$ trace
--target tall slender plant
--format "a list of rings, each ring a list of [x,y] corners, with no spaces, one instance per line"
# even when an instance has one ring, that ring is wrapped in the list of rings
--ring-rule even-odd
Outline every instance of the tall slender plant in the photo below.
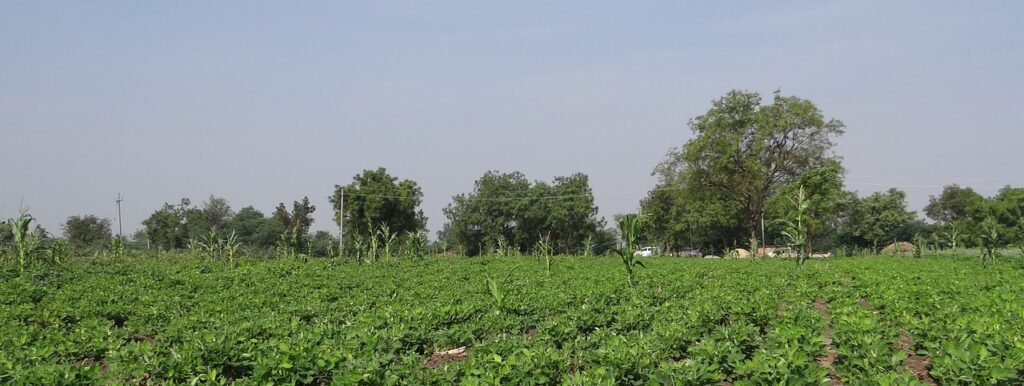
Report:
[[[23,212],[17,219],[11,219],[8,221],[11,226],[11,230],[13,238],[13,246],[14,252],[19,268],[19,272],[23,272],[29,263],[42,251],[40,246],[41,242],[40,237],[30,232],[30,225],[34,218],[28,214]]]
[[[506,308],[506,293],[504,288],[504,284],[513,271],[509,271],[500,281],[492,278],[487,274],[485,274],[485,283],[497,307],[496,312],[500,312]]]
[[[382,248],[382,254],[384,258],[390,260],[393,256],[392,249],[397,240],[398,234],[390,232],[390,228],[384,223],[381,223],[379,228],[377,231],[377,235],[380,239]]]
[[[982,262],[986,265],[991,265],[998,256],[997,249],[999,246],[999,235],[996,221],[990,216],[981,222],[979,239],[982,249]]]
[[[916,233],[912,239],[914,248],[913,253],[913,258],[921,258],[923,251],[927,246],[927,241],[920,233]]]
[[[226,257],[228,261],[234,263],[239,248],[241,244],[237,239],[236,231],[232,231],[229,236],[225,241],[224,239],[223,249]]]
[[[780,219],[779,221],[784,227],[782,234],[787,240],[790,247],[797,252],[797,265],[801,266],[807,261],[807,230],[806,226],[807,220],[807,211],[810,205],[810,201],[807,198],[803,188],[801,185],[795,197],[790,198],[793,208],[792,214],[793,220]]]
[[[125,248],[125,239],[121,236],[114,236],[110,241],[109,250],[111,255],[116,258],[120,259],[124,256]]]
[[[622,235],[622,246],[615,250],[622,260],[626,273],[628,286],[633,287],[635,283],[635,275],[636,267],[646,267],[640,259],[639,253],[636,253],[637,243],[645,221],[642,209],[633,215],[625,215],[619,221],[619,228]]]

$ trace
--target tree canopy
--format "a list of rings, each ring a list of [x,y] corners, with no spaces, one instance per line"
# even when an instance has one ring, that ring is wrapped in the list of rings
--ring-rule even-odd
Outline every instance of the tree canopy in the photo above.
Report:
[[[358,237],[371,237],[382,224],[392,232],[400,234],[424,232],[427,219],[419,208],[422,202],[423,194],[421,189],[415,181],[407,179],[401,180],[389,174],[384,167],[373,170],[366,170],[354,176],[352,182],[346,186],[335,185],[335,192],[328,198],[334,207],[336,225],[343,217],[346,241]],[[344,190],[344,213],[339,214],[342,204],[342,190]]]
[[[449,222],[438,237],[461,246],[469,256],[487,253],[503,247],[511,248],[520,253],[530,252],[541,240],[550,244],[555,253],[572,253],[581,252],[589,237],[592,243],[598,230],[605,224],[596,218],[597,210],[588,177],[581,173],[555,178],[552,183],[541,181],[531,182],[520,172],[504,173],[496,171],[489,171],[476,181],[473,192],[455,196],[450,204],[443,210]]]
[[[66,239],[71,247],[77,249],[101,247],[112,239],[111,222],[109,219],[101,218],[94,215],[85,215],[83,216],[72,216],[68,218],[62,228]]]
[[[756,237],[769,200],[784,187],[797,188],[793,183],[806,173],[821,168],[838,167],[838,157],[833,154],[834,139],[843,134],[845,126],[840,120],[826,119],[813,102],[793,96],[783,96],[777,90],[770,104],[763,104],[761,94],[735,90],[715,101],[707,112],[690,120],[689,124],[695,136],[680,148],[671,149],[665,160],[656,167],[653,174],[660,180],[641,205],[651,216],[651,235],[666,244],[678,247],[681,240],[707,245],[745,244],[752,238]],[[832,197],[835,193],[822,191],[822,195]],[[841,169],[830,174],[841,176]],[[818,208],[824,213],[832,208]],[[821,188],[831,188],[835,183]]]

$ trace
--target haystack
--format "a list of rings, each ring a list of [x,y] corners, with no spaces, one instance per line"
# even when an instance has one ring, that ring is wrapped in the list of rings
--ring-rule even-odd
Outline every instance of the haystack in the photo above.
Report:
[[[739,248],[733,250],[728,253],[728,257],[733,258],[749,258],[751,255],[749,251],[745,249]]]
[[[882,250],[882,254],[892,255],[899,254],[907,254],[915,252],[916,247],[912,244],[908,242],[897,242],[887,246]]]

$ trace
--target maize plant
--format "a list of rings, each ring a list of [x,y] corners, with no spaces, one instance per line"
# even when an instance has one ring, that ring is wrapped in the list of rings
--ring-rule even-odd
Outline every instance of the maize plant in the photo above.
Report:
[[[996,251],[999,246],[999,235],[996,221],[991,217],[987,217],[982,223],[981,221],[979,238],[981,242],[982,252],[981,258],[983,263],[986,265],[991,265],[999,255]]]
[[[202,258],[202,248],[201,244],[198,240],[192,239],[188,239],[187,247],[192,258],[197,259]]]
[[[224,241],[223,248],[226,256],[229,262],[234,262],[239,248],[241,244],[237,239],[236,233],[232,231],[228,238]]]
[[[644,225],[644,216],[641,209],[638,213],[631,215],[625,215],[619,221],[619,227],[623,240],[623,246],[614,251],[621,257],[626,271],[628,285],[633,288],[635,281],[635,271],[637,266],[646,268],[636,252],[637,241]]]
[[[377,231],[377,236],[380,237],[382,250],[381,249],[382,256],[386,259],[390,260],[393,256],[391,251],[393,246],[396,242],[398,234],[396,233],[392,233],[387,225],[383,223],[381,223],[380,227]]]
[[[960,229],[956,224],[952,224],[947,230],[942,233],[943,238],[946,243],[951,249],[955,251],[958,247],[958,241],[960,238]]]
[[[923,251],[927,245],[926,239],[918,233],[912,237],[914,247],[913,256],[915,258],[921,258]]]
[[[810,203],[806,196],[802,185],[794,198],[790,198],[790,201],[793,205],[793,221],[782,219],[778,220],[784,227],[782,234],[788,241],[788,246],[797,252],[797,265],[802,266],[807,259],[807,242],[806,213],[809,207]]]
[[[292,228],[292,229],[281,234],[278,239],[277,246],[281,254],[289,258],[293,258],[297,256],[298,240],[297,228]]]
[[[57,264],[61,264],[67,261],[70,255],[69,245],[66,240],[55,240],[51,245],[49,249],[49,256],[52,263]]]
[[[545,266],[546,274],[550,277],[553,260],[553,249],[549,241],[550,235],[546,237],[540,237],[536,243],[534,250],[535,255],[544,262]]]
[[[594,251],[596,247],[596,245],[593,239],[593,235],[588,235],[584,243],[583,248],[583,257],[589,257],[594,255]]]
[[[125,248],[125,243],[123,237],[117,236],[110,240],[109,251],[112,256],[116,258],[122,258],[124,254]]]
[[[512,273],[510,270],[500,281],[498,281],[485,274],[485,283],[497,307],[496,313],[497,311],[499,313],[506,308],[506,297],[504,287],[504,283]]]
[[[41,241],[39,237],[30,232],[30,225],[34,218],[27,214],[23,214],[19,218],[9,220],[13,238],[13,247],[20,272],[24,272],[26,267],[41,251],[40,245]]]
[[[359,237],[355,237],[353,240],[353,247],[355,254],[355,259],[358,264],[362,264],[364,260],[364,249],[365,245],[363,238]]]
[[[424,237],[418,233],[414,232],[407,232],[405,240],[406,244],[405,251],[406,251],[406,255],[412,258],[421,258],[425,256],[426,252],[426,241]]]

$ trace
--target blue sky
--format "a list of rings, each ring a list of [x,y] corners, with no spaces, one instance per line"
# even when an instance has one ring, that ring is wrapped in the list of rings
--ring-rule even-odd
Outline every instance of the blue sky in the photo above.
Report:
[[[602,217],[633,209],[656,180],[649,174],[668,149],[692,137],[686,122],[732,88],[766,93],[776,90],[813,100],[827,116],[843,120],[848,127],[837,148],[848,170],[848,187],[863,194],[896,186],[908,192],[911,209],[919,209],[947,183],[960,183],[990,195],[1005,184],[1024,185],[1024,114],[1018,93],[1024,89],[1024,2],[705,2],[271,2],[253,1],[109,2],[0,1],[0,133],[6,165],[0,169],[0,217],[14,216],[23,199],[48,230],[57,231],[67,215],[86,214],[115,217],[114,196],[119,192],[125,196],[125,229],[131,231],[160,204],[190,197],[197,203],[211,194],[226,197],[236,209],[252,204],[267,213],[277,204],[309,196],[318,208],[314,229],[333,229],[327,195],[362,170],[385,165],[394,175],[419,181],[426,195],[424,207],[432,234],[445,222],[440,209],[487,170],[521,171],[536,180],[583,171],[590,176]]]

